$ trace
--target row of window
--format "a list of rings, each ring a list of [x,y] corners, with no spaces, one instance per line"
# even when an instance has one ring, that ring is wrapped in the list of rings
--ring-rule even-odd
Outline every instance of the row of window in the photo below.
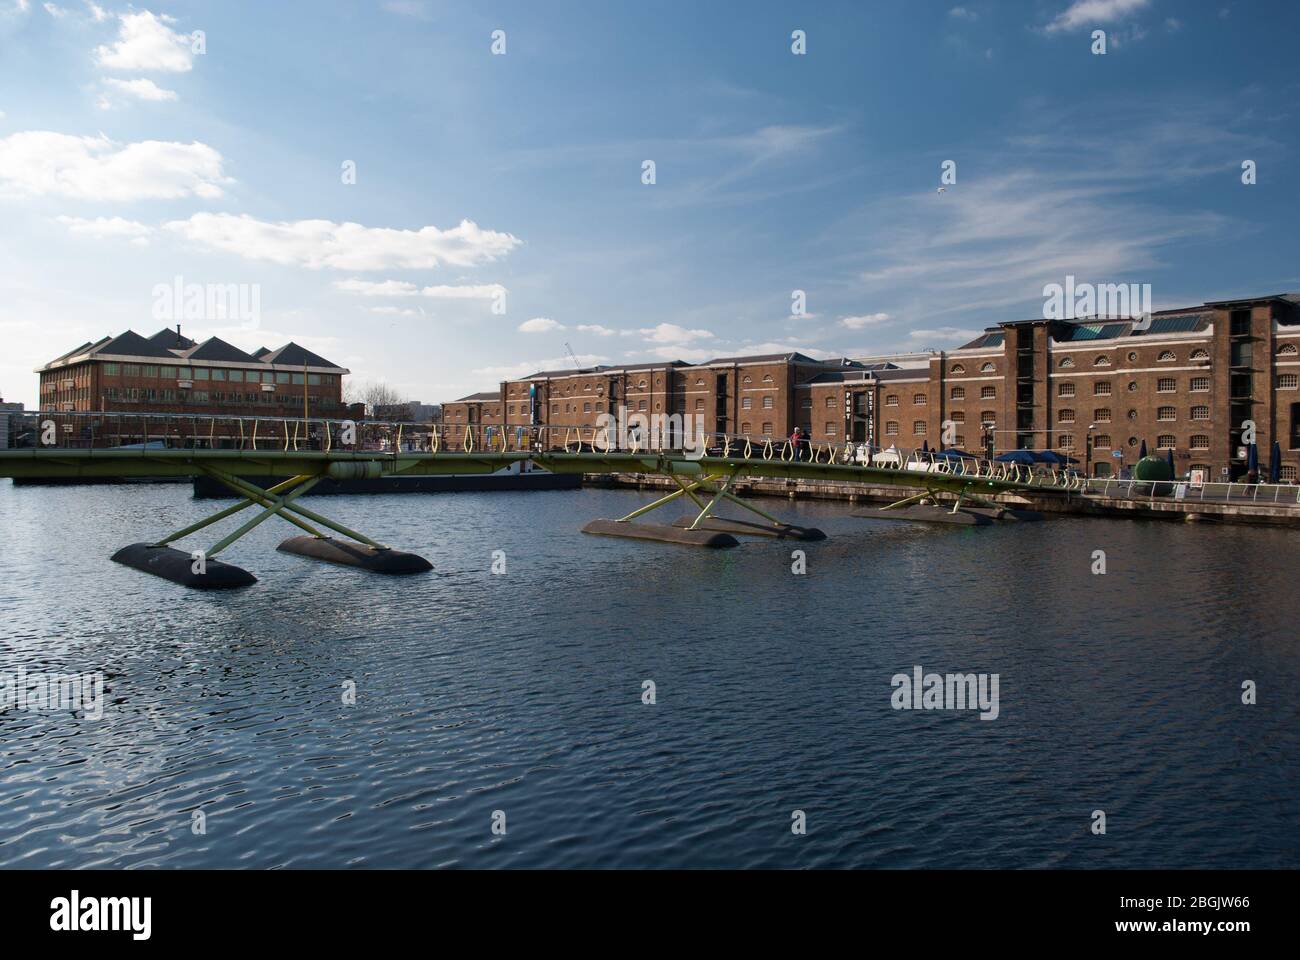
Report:
[[[1195,405],[1190,408],[1189,419],[1193,421],[1209,421],[1211,417],[1211,408],[1207,405]],[[1177,412],[1175,406],[1159,406],[1157,410],[1156,417],[1157,421],[1173,421],[1177,419]],[[1112,418],[1112,412],[1110,408],[1095,408],[1091,420],[1095,422],[1110,422]],[[1066,408],[1058,410],[1057,421],[1061,423],[1073,423],[1076,419],[1075,410]],[[1138,412],[1134,410],[1128,410],[1127,415],[1127,420],[1138,420]]]
[[[307,385],[335,385],[338,381],[338,374],[306,374],[281,371],[249,371],[234,369],[197,367],[191,368],[170,365],[124,364],[110,362],[103,365],[103,376],[152,379],[186,379],[198,381],[269,383],[303,385],[305,376]]]
[[[1192,351],[1188,358],[1192,361],[1206,361],[1210,359],[1207,351],[1199,348]],[[1109,356],[1103,354],[1095,357],[1092,366],[1097,367],[1104,367],[1111,366],[1112,362]],[[1177,360],[1176,354],[1172,351],[1162,351],[1157,358],[1159,362],[1172,362]],[[1070,356],[1065,356],[1057,363],[1060,368],[1070,368],[1075,366],[1074,358]],[[1128,356],[1129,362],[1135,362],[1138,358],[1136,352],[1129,352]]]
[[[1195,450],[1208,450],[1210,445],[1210,439],[1208,435],[1193,435],[1190,439],[1189,448]],[[1114,445],[1110,434],[1098,434],[1093,437],[1093,449],[1112,449]],[[1156,442],[1156,449],[1174,449],[1176,445],[1176,438],[1172,435],[1158,435]],[[1058,444],[1064,448],[1066,439],[1073,445],[1073,439],[1067,435],[1059,435]],[[1136,448],[1140,442],[1137,437],[1129,437],[1126,445]]]

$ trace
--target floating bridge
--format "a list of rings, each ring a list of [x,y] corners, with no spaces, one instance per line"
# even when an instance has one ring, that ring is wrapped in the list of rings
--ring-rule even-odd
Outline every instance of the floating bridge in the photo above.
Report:
[[[60,413],[36,414],[35,447],[0,450],[0,476],[24,479],[177,478],[207,475],[237,495],[238,503],[160,539],[124,546],[112,559],[191,587],[206,589],[244,586],[257,580],[251,573],[215,558],[252,529],[274,516],[295,526],[300,533],[279,544],[280,551],[389,574],[420,573],[432,568],[422,557],[389,547],[303,506],[299,499],[324,478],[339,480],[457,474],[488,474],[527,460],[554,473],[659,475],[671,479],[678,489],[619,519],[594,519],[582,529],[589,533],[715,548],[736,546],[741,535],[821,540],[822,532],[787,524],[732,492],[741,478],[837,481],[909,488],[911,494],[888,506],[855,514],[972,523],[1034,518],[1029,512],[1006,509],[988,499],[1003,494],[1063,495],[1078,489],[1085,481],[1072,472],[1036,471],[1014,464],[891,448],[859,462],[852,447],[830,444],[795,445],[766,438],[709,434],[690,451],[657,436],[644,446],[636,435],[621,449],[607,431],[589,428],[542,426],[509,430],[478,425],[446,428],[436,425],[159,415],[126,416]],[[171,545],[256,506],[261,509],[206,550],[181,550]],[[638,519],[678,500],[690,502],[696,512],[667,525]],[[726,519],[715,512],[725,504],[748,510],[749,520]],[[284,478],[269,487],[257,486],[251,478]]]

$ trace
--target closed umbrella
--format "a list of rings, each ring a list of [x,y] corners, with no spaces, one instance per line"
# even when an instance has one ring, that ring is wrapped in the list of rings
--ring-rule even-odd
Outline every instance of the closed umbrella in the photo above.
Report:
[[[1176,476],[1176,473],[1174,461],[1174,453],[1173,448],[1168,448],[1167,453],[1167,460],[1171,478]]]
[[[1141,442],[1139,452],[1139,459],[1145,458],[1148,452],[1147,449],[1147,444],[1144,438]]]
[[[1258,475],[1258,459],[1257,444],[1252,442],[1247,449],[1247,469],[1248,473]]]
[[[1270,482],[1275,484],[1280,482],[1281,452],[1280,443],[1275,441],[1272,448],[1270,464]]]

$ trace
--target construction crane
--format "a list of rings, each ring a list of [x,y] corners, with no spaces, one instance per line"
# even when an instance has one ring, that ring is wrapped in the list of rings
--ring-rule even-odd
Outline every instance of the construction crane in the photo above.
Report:
[[[577,356],[572,349],[568,341],[564,341],[564,346],[567,353],[574,365],[575,370],[581,369],[581,364],[579,361]]]

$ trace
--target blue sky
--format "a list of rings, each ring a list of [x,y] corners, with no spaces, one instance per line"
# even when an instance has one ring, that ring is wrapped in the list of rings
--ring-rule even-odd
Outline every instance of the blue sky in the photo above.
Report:
[[[218,335],[248,349],[293,339],[352,369],[358,380],[385,380],[413,400],[444,401],[539,368],[567,365],[564,342],[586,363],[717,356],[780,349],[849,356],[955,346],[989,323],[1041,314],[1044,285],[1065,280],[1151,283],[1155,308],[1300,288],[1296,103],[1300,101],[1290,44],[1300,33],[1300,11],[1289,1],[1035,0],[1026,3],[418,2],[56,4],[0,0],[0,391],[7,400],[36,401],[34,367],[83,341],[130,328],[151,333],[157,283],[258,284],[261,310],[255,321],[186,320],[189,336]],[[938,192],[943,161],[956,161],[956,182]],[[791,315],[792,290],[806,291],[807,314]],[[1107,54],[1091,53],[1093,29],[1107,31]],[[1256,162],[1257,184],[1241,183],[1242,161]],[[806,32],[806,54],[791,53],[792,30]],[[491,53],[493,30],[505,31],[505,55]],[[643,161],[655,162],[656,183],[642,184]],[[343,162],[356,163],[356,183],[343,183]]]

